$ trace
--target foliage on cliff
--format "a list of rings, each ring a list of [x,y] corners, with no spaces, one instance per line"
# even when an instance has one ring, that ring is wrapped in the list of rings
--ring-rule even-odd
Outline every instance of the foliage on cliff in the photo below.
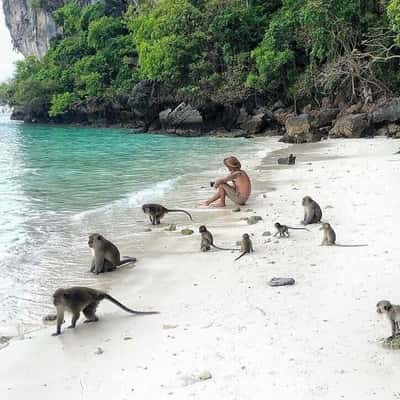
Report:
[[[258,93],[270,98],[280,97],[288,101],[319,101],[323,95],[335,95],[341,92],[351,100],[363,98],[377,92],[399,91],[400,0],[163,0],[141,3],[137,10],[127,0],[107,0],[82,8],[75,0],[54,11],[54,19],[62,29],[63,34],[54,39],[51,48],[42,61],[30,58],[18,63],[14,79],[0,90],[0,97],[37,113],[47,113],[51,116],[60,115],[74,103],[89,98],[109,99],[128,94],[139,80],[148,79],[158,82],[173,96],[190,99],[211,98],[223,102],[236,101],[246,95]]]

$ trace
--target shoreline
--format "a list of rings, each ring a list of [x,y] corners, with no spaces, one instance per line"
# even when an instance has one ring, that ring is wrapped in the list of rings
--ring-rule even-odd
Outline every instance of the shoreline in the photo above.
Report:
[[[127,398],[133,394],[157,399],[174,398],[262,399],[266,396],[282,400],[292,397],[302,400],[322,398],[335,400],[339,398],[390,399],[398,390],[397,353],[380,347],[379,339],[389,335],[389,325],[385,318],[378,318],[374,308],[377,301],[386,298],[399,303],[395,281],[400,275],[398,264],[400,253],[391,228],[400,222],[400,217],[396,213],[400,206],[398,176],[400,164],[391,162],[396,143],[383,138],[369,140],[332,140],[270,152],[258,168],[256,181],[260,191],[248,206],[264,220],[252,226],[239,219],[254,214],[246,212],[247,206],[240,213],[217,213],[210,226],[217,244],[223,246],[235,243],[243,232],[251,233],[256,253],[233,263],[234,253],[213,251],[200,254],[198,235],[183,237],[177,232],[161,232],[162,239],[154,241],[154,257],[145,257],[133,271],[118,272],[122,280],[110,292],[118,299],[136,309],[161,311],[159,316],[130,317],[110,304],[101,304],[99,311],[100,322],[89,326],[79,323],[74,331],[66,330],[60,338],[50,338],[51,328],[32,334],[32,339],[15,340],[0,352],[3,362],[0,368],[0,392],[10,400],[18,399],[29,390],[31,399],[67,398],[76,395],[85,398]],[[322,207],[324,221],[332,223],[341,244],[369,244],[364,248],[320,248],[321,234],[318,226],[310,226],[310,232],[294,231],[289,240],[263,236],[266,231],[273,233],[273,223],[277,221],[297,227],[302,216],[301,199],[305,194],[315,198]],[[272,288],[266,284],[274,276],[292,276],[297,282],[292,287]],[[293,152],[297,157],[295,166],[276,166],[275,161],[282,151]],[[211,371],[211,380],[199,381],[194,378],[203,370]],[[95,354],[98,346],[104,350],[103,354]],[[376,207],[384,202],[386,208]],[[114,371],[111,381],[109,369]]]

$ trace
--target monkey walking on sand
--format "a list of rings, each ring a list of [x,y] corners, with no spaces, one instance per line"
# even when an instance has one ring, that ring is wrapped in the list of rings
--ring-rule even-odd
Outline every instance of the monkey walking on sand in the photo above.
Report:
[[[232,249],[222,248],[215,245],[214,242],[213,236],[209,230],[207,229],[205,225],[201,225],[199,228],[199,232],[201,235],[201,244],[200,249],[202,252],[206,252],[210,250],[212,246],[216,249],[221,250],[228,250],[226,251],[239,250],[237,249]]]
[[[109,241],[101,235],[96,233],[90,235],[88,241],[88,245],[92,252],[93,256],[90,268],[90,272],[93,272],[97,274],[114,270],[119,266],[129,262],[137,262],[136,258],[132,257],[125,257],[121,259],[119,250],[113,243]]]
[[[158,314],[158,312],[152,311],[148,312],[138,311],[130,309],[105,292],[86,287],[73,287],[69,288],[60,288],[55,291],[53,295],[53,303],[57,311],[57,326],[56,331],[53,336],[61,335],[61,326],[64,321],[64,313],[66,310],[72,313],[72,318],[70,327],[74,329],[82,311],[86,318],[85,323],[96,322],[99,320],[96,314],[97,307],[102,300],[107,299],[125,311],[134,314],[147,315],[154,314]]]
[[[150,223],[153,225],[160,224],[161,219],[163,218],[165,214],[172,212],[180,212],[184,213],[189,217],[191,221],[193,220],[191,214],[184,210],[178,209],[168,209],[163,206],[159,204],[151,203],[147,204],[144,204],[142,207],[143,212],[148,215],[149,215]]]
[[[304,208],[304,218],[302,222],[300,222],[304,225],[312,224],[320,222],[322,217],[322,212],[320,207],[317,202],[316,202],[309,196],[305,196],[302,201],[302,204]]]
[[[382,300],[377,303],[376,307],[378,313],[382,314],[386,314],[386,315],[390,322],[392,335],[386,339],[392,339],[396,336],[400,336],[400,306],[392,304],[386,300]]]
[[[245,233],[244,235],[243,233],[241,244],[241,254],[233,261],[236,261],[246,254],[249,254],[254,251],[251,239],[250,238],[249,234]]]
[[[286,225],[283,225],[278,222],[277,221],[274,225],[277,230],[277,232],[272,236],[276,237],[279,233],[279,237],[289,237],[289,230],[303,230],[310,231],[306,228],[300,228],[290,227]]]

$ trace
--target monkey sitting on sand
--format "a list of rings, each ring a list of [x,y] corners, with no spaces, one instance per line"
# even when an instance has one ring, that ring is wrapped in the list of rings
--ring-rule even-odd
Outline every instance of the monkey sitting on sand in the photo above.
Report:
[[[119,266],[129,262],[135,262],[137,258],[129,257],[124,257],[121,261],[119,249],[111,242],[106,239],[101,235],[97,233],[89,235],[88,244],[89,248],[92,250],[93,256],[90,268],[90,272],[93,272],[97,274],[114,270]]]
[[[376,307],[378,313],[382,314],[386,314],[390,322],[392,335],[386,339],[392,339],[396,336],[400,335],[400,306],[391,304],[388,300],[382,300],[377,303]]]
[[[158,312],[149,312],[137,311],[130,309],[105,292],[85,287],[73,287],[65,289],[61,287],[55,291],[53,295],[53,303],[57,311],[57,329],[53,336],[61,335],[61,326],[64,321],[64,313],[66,310],[72,313],[72,318],[70,328],[75,328],[76,323],[80,316],[80,312],[83,312],[86,318],[85,323],[96,322],[99,320],[96,314],[97,307],[102,300],[106,299],[110,301],[127,312],[134,314],[148,315],[153,314],[158,314]]]
[[[238,250],[236,249],[228,249],[219,247],[214,244],[213,236],[209,230],[207,229],[205,225],[201,225],[199,228],[199,232],[201,235],[201,244],[200,248],[202,252],[206,252],[210,250],[211,248],[212,247],[219,250]]]
[[[312,224],[320,222],[322,217],[322,212],[320,207],[317,202],[316,202],[309,196],[305,196],[302,201],[302,204],[304,208],[304,219],[301,223],[304,225]]]
[[[233,261],[236,261],[246,254],[251,254],[249,253],[254,252],[253,246],[249,234],[245,233],[244,235],[243,233],[241,244],[241,254]]]
[[[292,154],[290,154],[289,157],[281,158],[278,159],[278,164],[290,165],[294,165],[295,164],[296,156],[295,156]]]

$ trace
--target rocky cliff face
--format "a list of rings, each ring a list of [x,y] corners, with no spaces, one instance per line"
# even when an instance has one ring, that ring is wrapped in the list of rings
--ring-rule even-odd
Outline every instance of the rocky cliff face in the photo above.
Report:
[[[43,57],[50,45],[50,41],[59,31],[53,20],[52,15],[53,11],[68,1],[66,0],[3,0],[3,7],[6,23],[11,35],[14,47],[25,56],[33,55],[39,58]],[[80,0],[82,6],[95,2],[97,0]]]

